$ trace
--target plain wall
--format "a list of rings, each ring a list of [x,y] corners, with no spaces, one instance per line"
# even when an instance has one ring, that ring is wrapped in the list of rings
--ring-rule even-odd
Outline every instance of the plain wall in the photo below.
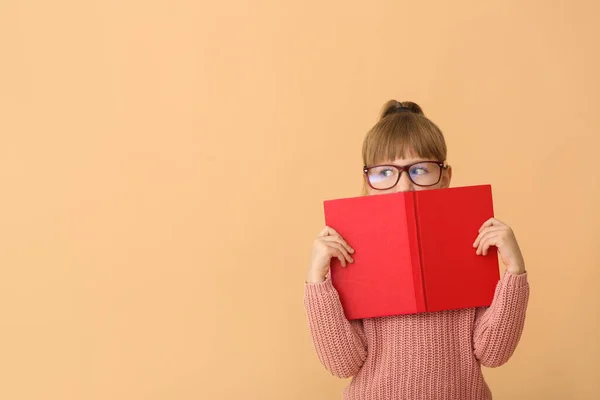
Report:
[[[229,1],[65,1],[2,0],[0,10],[0,399],[129,399],[336,399],[347,382],[330,376],[319,363],[311,345],[302,303],[304,281],[313,238],[323,226],[322,200],[359,194],[361,183],[360,145],[386,99],[417,101],[446,134],[455,185],[492,183],[498,217],[513,226],[522,246],[530,276],[531,296],[524,336],[513,358],[502,368],[484,371],[496,399],[600,399],[599,305],[599,145],[600,110],[599,3],[592,1],[325,2]]]

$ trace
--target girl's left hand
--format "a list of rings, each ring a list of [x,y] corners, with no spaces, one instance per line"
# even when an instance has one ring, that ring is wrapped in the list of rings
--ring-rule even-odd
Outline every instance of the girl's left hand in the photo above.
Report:
[[[524,273],[525,269],[523,257],[515,236],[511,228],[502,222],[492,217],[482,225],[473,246],[476,250],[476,255],[486,255],[490,246],[496,246],[502,260],[505,265],[508,272],[519,275]]]

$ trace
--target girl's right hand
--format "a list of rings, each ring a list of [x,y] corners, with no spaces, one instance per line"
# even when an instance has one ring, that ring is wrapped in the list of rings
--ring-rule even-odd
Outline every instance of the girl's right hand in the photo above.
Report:
[[[329,272],[331,259],[334,257],[339,259],[343,267],[346,267],[347,263],[353,263],[354,261],[350,255],[355,252],[342,237],[333,229],[329,227],[325,227],[318,235],[313,244],[311,265],[308,274],[307,283],[319,283],[324,281],[328,272]]]

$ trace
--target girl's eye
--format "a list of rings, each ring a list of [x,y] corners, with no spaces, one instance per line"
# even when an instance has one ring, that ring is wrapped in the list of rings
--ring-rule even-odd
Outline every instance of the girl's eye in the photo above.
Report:
[[[394,168],[386,167],[379,167],[381,168],[376,168],[370,171],[369,175],[369,179],[373,182],[379,182],[386,181],[392,179],[396,176],[398,172]]]
[[[424,166],[423,165],[419,165],[412,168],[411,169],[410,174],[414,176],[424,175],[425,174],[429,173],[428,169]]]
[[[394,171],[392,169],[388,168],[381,171],[380,174],[383,177],[389,177],[394,175]]]

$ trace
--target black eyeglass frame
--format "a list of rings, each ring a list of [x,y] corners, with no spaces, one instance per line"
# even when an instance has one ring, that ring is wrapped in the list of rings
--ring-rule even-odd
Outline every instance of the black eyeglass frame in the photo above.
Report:
[[[363,166],[363,173],[368,184],[372,189],[377,190],[388,190],[396,186],[401,178],[402,172],[406,171],[410,181],[414,184],[420,187],[429,187],[437,185],[440,181],[444,170],[446,170],[450,167],[444,162],[429,160],[424,160],[426,161],[421,161],[402,166],[395,164],[381,164],[370,166]],[[410,174],[409,169],[413,166],[425,163],[432,163],[438,165],[440,169],[439,175],[435,183],[428,185],[424,185],[416,183],[412,178]],[[398,169],[399,171],[396,181],[394,184],[386,188],[377,188],[372,185],[369,179],[369,171],[374,168],[378,168],[381,167],[392,167]]]

